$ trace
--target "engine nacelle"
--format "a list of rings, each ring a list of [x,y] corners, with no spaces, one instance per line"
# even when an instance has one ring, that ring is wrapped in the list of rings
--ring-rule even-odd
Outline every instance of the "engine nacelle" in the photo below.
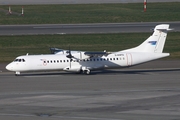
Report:
[[[76,51],[71,51],[72,56],[76,59],[82,60],[85,59],[89,59],[90,57],[90,56],[83,54],[86,52]],[[69,52],[70,51],[66,50],[62,50],[60,51],[60,50],[54,54],[60,54],[69,55],[68,51]]]
[[[71,72],[80,72],[81,70],[81,66],[67,66],[69,67],[65,67],[63,70]]]
[[[85,59],[89,59],[90,57],[90,56],[83,54],[86,52],[79,52],[75,53],[72,53],[72,56],[74,56],[74,58],[82,60]]]

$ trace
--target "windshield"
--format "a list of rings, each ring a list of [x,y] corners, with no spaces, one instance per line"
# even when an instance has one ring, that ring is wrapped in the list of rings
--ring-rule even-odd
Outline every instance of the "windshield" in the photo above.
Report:
[[[25,62],[25,59],[15,59],[14,62]]]

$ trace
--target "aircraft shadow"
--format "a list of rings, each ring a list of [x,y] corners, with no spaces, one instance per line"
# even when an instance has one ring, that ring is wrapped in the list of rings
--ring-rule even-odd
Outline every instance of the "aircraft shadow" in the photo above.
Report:
[[[162,72],[171,72],[180,71],[180,67],[179,69],[142,69],[144,70],[140,69],[130,69],[126,70],[128,69],[122,70],[124,69],[119,69],[111,70],[113,69],[106,70],[92,71],[90,75],[109,75],[124,74],[146,74],[150,72],[155,72],[153,73]],[[68,75],[84,75],[86,74],[75,73],[69,72],[65,72],[59,71],[61,72],[40,72],[23,73],[20,75],[18,76],[53,76]],[[88,74],[87,76],[89,76]]]
[[[160,72],[167,72],[180,71],[180,67],[179,69],[142,69],[144,70],[140,69],[132,69],[126,70],[128,69],[124,70],[123,69],[119,70],[102,70],[104,71],[93,73],[96,74],[146,74],[150,72],[155,72],[153,73],[157,72],[155,73]]]

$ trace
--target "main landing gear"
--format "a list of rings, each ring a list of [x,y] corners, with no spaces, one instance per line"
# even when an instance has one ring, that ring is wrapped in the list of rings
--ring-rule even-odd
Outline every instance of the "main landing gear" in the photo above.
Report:
[[[86,67],[82,67],[81,70],[84,74],[89,75],[91,72],[91,70]]]
[[[87,75],[88,75],[92,72],[88,69],[87,69],[82,72]]]
[[[90,75],[91,73],[92,72],[88,69],[84,69],[86,70],[81,70],[77,73],[80,74]]]

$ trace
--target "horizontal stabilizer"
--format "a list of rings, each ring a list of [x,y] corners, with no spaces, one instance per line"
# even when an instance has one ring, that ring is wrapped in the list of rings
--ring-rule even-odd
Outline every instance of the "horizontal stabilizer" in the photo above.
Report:
[[[175,29],[158,29],[156,30],[163,31],[170,31]]]

